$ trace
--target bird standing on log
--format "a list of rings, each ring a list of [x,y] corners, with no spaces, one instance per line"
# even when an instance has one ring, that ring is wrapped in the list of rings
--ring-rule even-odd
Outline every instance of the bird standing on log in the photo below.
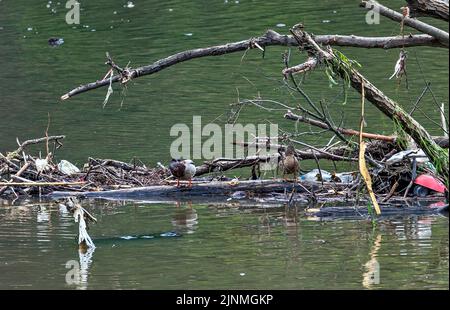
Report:
[[[192,187],[192,179],[194,176],[196,172],[196,168],[192,160],[182,160],[172,159],[169,165],[169,169],[171,173],[177,180],[177,187],[181,186],[180,185],[180,180],[188,180],[189,182],[189,187]]]
[[[279,165],[282,170],[283,176],[285,179],[285,175],[294,174],[294,180],[297,180],[298,175],[300,168],[298,160],[295,155],[295,148],[291,145],[289,145],[286,149],[286,150],[283,156],[282,154],[281,160]]]

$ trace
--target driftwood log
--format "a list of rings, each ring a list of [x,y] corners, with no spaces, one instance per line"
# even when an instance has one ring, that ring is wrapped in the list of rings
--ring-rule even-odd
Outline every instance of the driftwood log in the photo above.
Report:
[[[306,207],[305,216],[326,219],[345,218],[349,219],[370,217],[366,197],[356,197],[345,192],[349,184],[327,183],[311,182],[293,183],[275,180],[266,180],[262,181],[243,181],[233,186],[229,182],[195,183],[192,188],[183,187],[179,188],[172,186],[155,186],[99,192],[53,192],[47,197],[56,200],[72,197],[76,197],[84,199],[99,199],[115,201],[127,200],[143,203],[179,203],[183,202],[216,205],[228,204],[235,207],[250,208],[277,208],[285,206],[292,207],[297,205]],[[448,212],[448,204],[443,196],[437,195],[432,197],[422,198],[392,198],[389,203],[380,203],[382,216],[435,214],[444,212]],[[316,207],[326,203],[323,207]]]
[[[282,35],[272,30],[268,30],[265,34],[259,37],[253,38],[247,40],[204,48],[195,49],[181,52],[157,61],[152,64],[132,69],[126,77],[132,79],[148,75],[151,75],[176,64],[198,58],[223,55],[255,48],[256,44],[262,47],[273,46],[297,46],[298,44],[292,36],[288,35]],[[420,35],[385,37],[363,37],[351,35],[319,35],[315,36],[315,40],[320,44],[367,48],[381,48],[385,49],[409,47],[420,46],[430,46],[448,48],[448,46],[442,43],[437,39],[429,35]],[[109,86],[112,80],[112,83],[121,82],[123,77],[120,73],[111,78],[107,78],[79,86],[61,96],[61,100],[65,100],[82,93],[102,87]]]
[[[410,9],[410,13],[411,17],[416,17],[427,16],[437,18],[449,22],[449,5],[448,0],[406,0]]]

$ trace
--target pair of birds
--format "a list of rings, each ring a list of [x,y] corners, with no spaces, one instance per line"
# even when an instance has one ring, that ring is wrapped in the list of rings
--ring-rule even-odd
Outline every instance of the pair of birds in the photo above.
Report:
[[[196,171],[196,168],[192,160],[188,160],[172,159],[169,165],[169,169],[171,173],[177,180],[177,187],[181,186],[180,185],[180,180],[188,180],[189,182],[188,186],[192,188],[192,179],[195,175]],[[293,174],[296,181],[298,174],[300,171],[300,167],[299,162],[296,156],[295,148],[290,144],[286,149],[285,153],[280,156],[279,166],[282,170],[283,178],[287,175]]]

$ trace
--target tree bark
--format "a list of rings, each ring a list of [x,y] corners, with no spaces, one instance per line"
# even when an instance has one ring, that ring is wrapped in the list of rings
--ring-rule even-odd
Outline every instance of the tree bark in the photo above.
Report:
[[[256,194],[264,194],[292,192],[294,189],[298,193],[305,195],[309,194],[308,192],[320,189],[323,185],[319,182],[288,182],[281,180],[242,180],[233,184],[229,181],[206,182],[194,182],[192,187],[178,187],[171,185],[164,185],[143,187],[103,191],[69,192],[54,192],[49,195],[54,199],[66,197],[81,196],[85,198],[126,199],[139,197],[143,200],[146,196],[149,199],[155,199],[159,197],[165,197],[182,198],[199,196],[206,197],[210,196],[215,197],[223,196],[228,197],[233,193],[239,191],[247,191]],[[323,187],[329,189],[333,188],[343,190],[350,185],[347,183],[324,182]]]
[[[164,69],[179,63],[197,58],[223,55],[255,48],[256,44],[263,47],[270,46],[296,46],[297,42],[292,36],[286,35],[282,35],[272,30],[268,30],[263,36],[242,41],[204,48],[190,50],[178,53],[157,61],[152,64],[132,69],[128,77],[135,78],[156,73]],[[369,37],[334,35],[319,35],[314,38],[319,43],[329,45],[368,48],[381,48],[386,49],[419,46],[431,46],[449,48],[446,46],[433,37],[428,35],[423,35],[383,37]],[[61,96],[61,100],[65,100],[76,95],[98,88],[110,85],[110,77],[80,86]],[[122,81],[122,77],[119,73],[112,78],[112,83]]]
[[[398,123],[401,127],[415,142],[425,153],[436,168],[439,175],[444,181],[448,189],[449,186],[449,163],[448,152],[435,143],[429,133],[425,130],[423,126],[412,117],[397,103],[388,97],[354,68],[348,71],[338,64],[340,63],[330,47],[326,52],[317,44],[309,34],[298,28],[294,27],[291,31],[297,40],[314,52],[319,59],[328,60],[333,66],[334,71],[339,74],[342,79],[349,78],[351,86],[360,93],[362,92],[362,87],[364,87],[365,98],[387,116]]]
[[[448,1],[436,0],[406,0],[410,9],[411,17],[416,17],[425,16],[437,18],[449,22],[449,5]]]
[[[324,129],[330,129],[326,123],[316,120],[299,115],[295,114],[290,111],[288,111],[284,116],[285,119],[302,122],[308,124]],[[397,137],[370,133],[363,133],[363,137],[368,139],[379,140],[394,143]],[[445,148],[449,148],[449,139],[446,137],[432,137],[434,142],[436,142],[440,147]],[[339,132],[345,135],[359,136],[360,132],[352,129],[342,128],[336,128]]]
[[[409,17],[405,17],[401,14],[372,0],[362,1],[360,6],[365,8],[374,10],[381,15],[391,19],[398,22],[403,22],[405,25],[436,38],[441,43],[447,47],[449,46],[449,33],[442,30],[420,21]]]

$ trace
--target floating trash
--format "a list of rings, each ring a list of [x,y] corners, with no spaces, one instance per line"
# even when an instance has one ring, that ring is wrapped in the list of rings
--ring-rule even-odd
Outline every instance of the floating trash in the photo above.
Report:
[[[231,199],[235,199],[237,200],[244,199],[248,196],[247,195],[245,191],[238,191],[234,192],[231,196]]]
[[[329,23],[332,21],[328,20],[322,20],[322,23]]]
[[[346,172],[342,172],[344,173],[339,173],[335,174],[336,180],[340,181],[342,183],[352,183],[354,180],[354,175],[352,173]]]
[[[242,272],[241,274],[240,272],[240,276],[245,276],[246,274]]]
[[[135,5],[132,1],[128,1],[126,5],[124,5],[124,7],[129,8],[134,8],[135,6]]]
[[[36,159],[35,161],[36,169],[38,172],[39,173],[50,170],[51,168],[49,164],[47,159]]]
[[[286,26],[287,25],[283,23],[279,23],[275,26],[281,28]]]
[[[429,161],[428,157],[426,155],[423,150],[419,149],[420,150],[407,150],[399,152],[393,155],[388,159],[386,160],[386,164],[391,165],[400,162],[406,158],[410,159],[416,157],[416,161],[419,163],[424,163]]]
[[[179,237],[180,235],[175,232],[167,232],[166,233],[162,233],[161,232],[160,237]]]
[[[28,27],[27,30],[28,31],[32,31],[34,29],[32,27]]]
[[[186,33],[183,35],[188,36],[193,36],[193,33]]]
[[[79,168],[74,165],[68,161],[66,160],[61,160],[59,164],[57,165],[60,172],[64,173],[62,174],[70,175],[81,172],[80,171]]]
[[[328,182],[332,180],[332,175],[328,172],[322,169],[320,174],[319,169],[313,169],[313,170],[301,176],[300,175],[300,180],[305,181],[313,182],[317,181],[321,181],[321,179],[326,182]]]
[[[54,47],[62,45],[64,43],[64,39],[62,38],[50,38],[48,41],[48,43],[49,45]]]
[[[169,8],[168,11],[171,12],[174,10],[171,8]]]
[[[149,236],[146,235],[141,237],[143,239],[152,239],[155,237],[153,236]]]
[[[120,239],[128,240],[137,239],[137,237],[133,236],[123,236],[119,238],[122,238]]]

